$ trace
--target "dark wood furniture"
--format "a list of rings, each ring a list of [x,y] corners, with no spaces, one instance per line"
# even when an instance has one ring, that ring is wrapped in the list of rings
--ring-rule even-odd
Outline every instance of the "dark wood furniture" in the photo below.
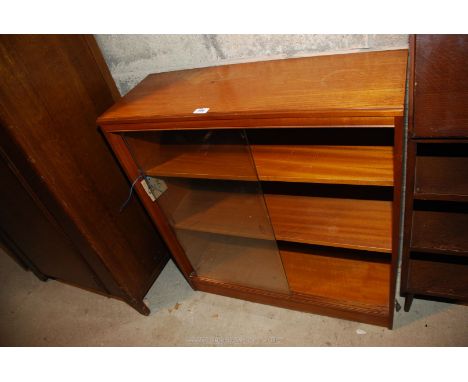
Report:
[[[389,51],[282,60],[197,69],[150,75],[135,88],[100,117],[98,121],[129,179],[135,183],[137,193],[165,240],[186,279],[194,289],[283,307],[392,327],[393,318],[400,210],[402,126],[407,54],[406,50]]]
[[[95,123],[97,117],[120,97],[95,41],[91,36],[4,36],[0,37],[0,238],[4,246],[22,265],[31,269],[42,279],[52,278],[125,301],[143,314],[150,313],[142,299],[169,258],[168,251],[143,208],[138,201],[133,200],[121,214],[118,210],[129,193],[129,184],[117,166],[112,154]]]
[[[468,100],[468,37],[464,35],[415,35],[410,40],[411,58],[410,82],[409,129],[407,144],[407,164],[404,236],[401,283],[401,295],[405,297],[405,311],[409,310],[414,296],[444,298],[456,301],[468,301]]]

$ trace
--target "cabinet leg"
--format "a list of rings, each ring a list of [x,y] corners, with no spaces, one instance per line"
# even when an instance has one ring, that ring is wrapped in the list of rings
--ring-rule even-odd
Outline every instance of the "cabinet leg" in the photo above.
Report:
[[[143,301],[132,300],[126,302],[141,314],[147,316],[151,313],[150,309],[148,307]]]
[[[410,309],[413,301],[414,295],[412,294],[407,294],[405,297],[404,310],[405,312],[409,312]]]

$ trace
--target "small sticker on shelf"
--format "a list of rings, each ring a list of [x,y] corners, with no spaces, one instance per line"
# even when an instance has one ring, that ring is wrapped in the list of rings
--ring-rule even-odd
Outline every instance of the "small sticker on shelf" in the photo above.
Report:
[[[203,108],[198,108],[193,111],[193,114],[204,114],[208,112],[210,108],[206,108],[207,107]]]

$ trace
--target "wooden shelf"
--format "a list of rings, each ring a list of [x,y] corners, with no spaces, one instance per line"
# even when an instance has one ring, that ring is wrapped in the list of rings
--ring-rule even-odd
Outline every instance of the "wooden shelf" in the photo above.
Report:
[[[456,250],[442,249],[427,247],[417,247],[413,246],[409,248],[411,252],[423,253],[440,254],[444,255],[453,256],[468,257],[468,250]]]
[[[447,193],[448,194],[426,193],[425,193],[418,192],[414,193],[414,199],[416,200],[441,201],[449,201],[468,202],[468,195],[451,194]]]
[[[252,145],[252,152],[260,181],[267,181],[307,182],[314,183],[364,185],[393,186],[393,147],[389,146],[336,146],[314,145]]]
[[[272,231],[263,199],[260,194],[241,192],[236,192],[236,188],[230,191],[215,191],[208,189],[194,189],[189,191],[179,204],[172,215],[174,222],[174,226],[179,229],[222,234],[261,239],[274,240],[274,235]]]
[[[162,177],[178,177],[212,179],[236,180],[257,181],[257,176],[253,162],[248,148],[241,145],[211,145],[204,149],[202,145],[165,145],[159,149],[164,153],[164,159],[157,164],[145,170],[148,175]]]
[[[442,151],[448,155],[465,154],[465,156],[435,156],[417,155],[416,160],[415,183],[415,193],[420,199],[424,198],[427,200],[456,200],[463,201],[468,200],[468,156],[466,156],[468,151],[468,145],[445,145],[441,148],[436,145],[427,145],[435,154],[440,154],[436,150]],[[421,152],[425,148],[419,149]],[[452,152],[449,150],[453,147]]]
[[[411,135],[411,139],[418,143],[433,144],[459,144],[468,143],[468,139],[466,138],[461,137],[457,138],[455,137],[449,138],[451,137],[435,138],[421,138],[413,135],[412,137]]]
[[[436,261],[432,261],[409,259],[409,271],[408,292],[415,294],[424,294],[449,298],[466,300],[466,296],[468,296],[468,264],[463,264],[449,263]]]
[[[290,287],[293,292],[335,300],[346,301],[349,305],[360,304],[382,306],[388,307],[389,303],[390,271],[390,263],[365,261],[358,259],[327,256],[320,252],[314,254],[314,250],[303,252],[292,250],[280,250],[281,255]]]
[[[392,223],[392,201],[346,199],[271,194],[264,194],[275,234],[277,240],[364,250],[391,253]]]
[[[183,147],[187,151],[181,152],[179,147],[172,148],[164,145],[165,152],[178,151],[163,162],[146,170],[147,174],[153,176],[256,181],[258,171],[258,179],[262,181],[279,181],[360,185],[393,186],[393,147],[381,146],[308,146],[258,145],[252,146],[252,154],[255,162],[256,170],[248,152],[243,152],[244,148],[231,145],[213,145],[207,150],[200,150],[200,147]]]
[[[468,214],[464,213],[437,211],[415,210],[413,213],[413,228],[411,240],[411,248],[420,248],[425,250],[429,248],[440,251],[439,253],[450,252],[466,252],[468,245]]]

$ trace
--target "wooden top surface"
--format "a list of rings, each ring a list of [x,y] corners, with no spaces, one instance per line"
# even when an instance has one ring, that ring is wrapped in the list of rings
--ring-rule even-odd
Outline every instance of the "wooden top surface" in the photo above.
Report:
[[[298,58],[239,64],[169,72],[150,75],[98,119],[99,125],[115,123],[148,122],[223,119],[287,117],[324,117],[399,116],[403,115],[407,58],[407,50],[394,50]],[[206,114],[193,114],[196,108],[210,108]]]

